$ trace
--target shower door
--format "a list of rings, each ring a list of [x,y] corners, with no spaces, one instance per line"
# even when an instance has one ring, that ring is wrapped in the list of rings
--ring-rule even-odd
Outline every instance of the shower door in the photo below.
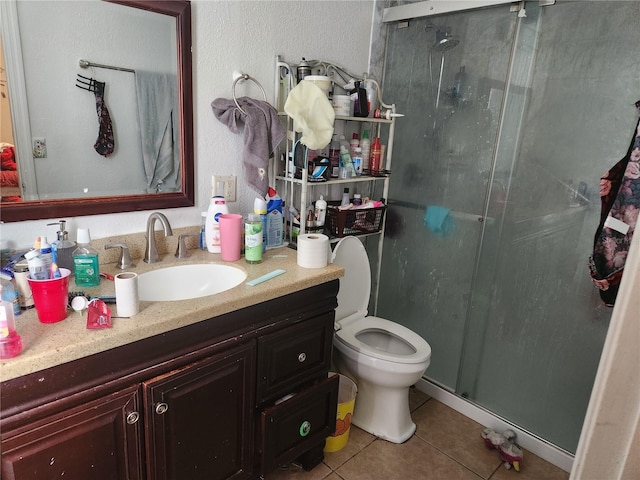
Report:
[[[432,361],[424,377],[570,452],[575,450],[612,310],[603,306],[588,274],[587,262],[599,216],[599,178],[625,154],[637,114],[634,108],[640,64],[628,58],[640,41],[636,21],[640,12],[639,2],[560,2],[547,8],[529,1],[520,16],[505,6],[410,20],[409,24],[389,24],[383,93],[406,115],[397,122],[377,314],[400,322],[423,336],[432,345]]]

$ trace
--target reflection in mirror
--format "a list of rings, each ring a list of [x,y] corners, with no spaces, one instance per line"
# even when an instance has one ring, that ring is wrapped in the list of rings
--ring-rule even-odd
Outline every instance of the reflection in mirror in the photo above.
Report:
[[[3,201],[0,213],[2,221],[12,221],[186,206],[194,205],[193,165],[190,3],[183,1],[118,1],[104,2],[95,0],[83,2],[2,2],[2,34],[6,55],[8,90],[12,106],[15,149],[21,188],[19,202],[12,203]],[[13,24],[7,21],[7,13],[15,15]],[[43,45],[42,37],[52,39]]]

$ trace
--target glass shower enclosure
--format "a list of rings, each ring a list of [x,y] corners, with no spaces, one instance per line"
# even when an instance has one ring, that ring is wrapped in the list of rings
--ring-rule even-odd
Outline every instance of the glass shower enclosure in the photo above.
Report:
[[[599,178],[625,154],[636,122],[640,63],[635,52],[640,40],[640,3],[619,1],[567,2],[546,6],[527,1],[519,12],[506,5],[388,23],[383,92],[406,117],[397,119],[385,236],[376,314],[404,324],[424,337],[432,346],[432,359],[425,378],[569,452],[575,452],[612,310],[603,305],[589,277],[587,262],[600,215]]]

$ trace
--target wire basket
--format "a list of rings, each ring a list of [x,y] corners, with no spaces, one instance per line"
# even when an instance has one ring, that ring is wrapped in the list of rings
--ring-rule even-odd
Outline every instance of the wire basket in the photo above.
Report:
[[[375,233],[381,230],[385,211],[387,207],[384,205],[380,207],[361,209],[339,210],[338,207],[341,202],[328,202],[325,224],[325,233],[333,237],[342,237],[352,235],[354,236]]]

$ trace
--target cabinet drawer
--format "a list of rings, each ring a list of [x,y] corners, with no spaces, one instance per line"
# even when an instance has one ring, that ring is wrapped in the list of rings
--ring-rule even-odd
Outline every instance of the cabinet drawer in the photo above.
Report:
[[[272,334],[264,335],[258,339],[258,358],[257,405],[269,400],[273,400],[293,391],[300,385],[313,379],[313,375],[320,375],[329,370],[330,365],[333,334],[334,313],[330,312],[304,322],[294,325]]]
[[[297,394],[285,401],[264,410],[261,415],[261,420],[258,446],[260,454],[261,473],[266,474],[281,465],[290,462],[320,443],[323,448],[326,437],[335,431],[336,421],[339,375],[334,376],[324,379],[313,386]]]

